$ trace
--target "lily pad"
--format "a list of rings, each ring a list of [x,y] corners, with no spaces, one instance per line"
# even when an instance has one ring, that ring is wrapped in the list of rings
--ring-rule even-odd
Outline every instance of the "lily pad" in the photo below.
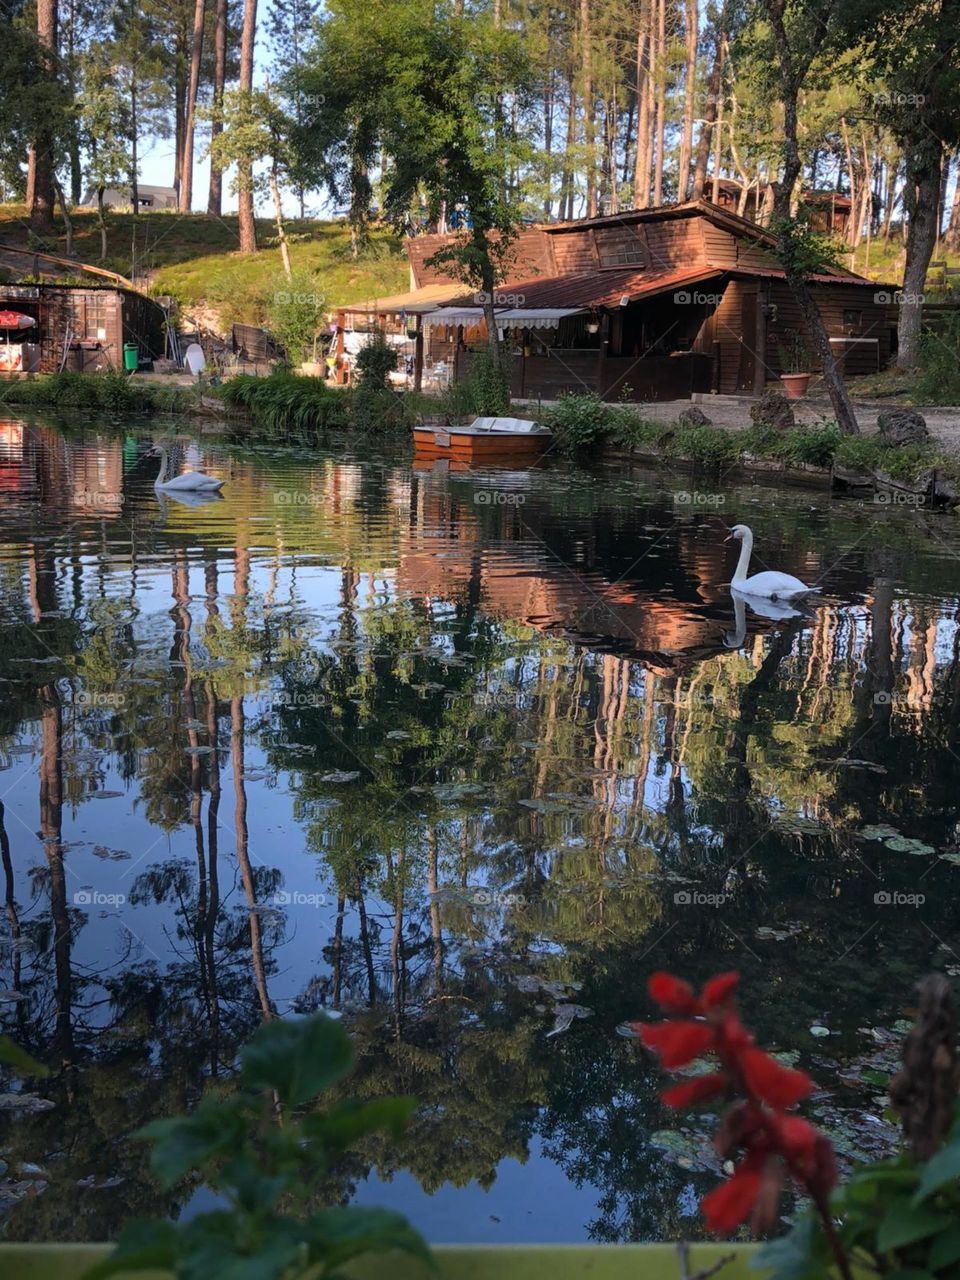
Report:
[[[854,833],[857,838],[870,841],[884,841],[890,838],[899,837],[901,833],[895,828],[887,824],[876,824],[866,826]]]
[[[328,783],[345,783],[354,781],[361,776],[360,771],[345,771],[335,770],[321,776],[318,781]]]
[[[903,836],[898,836],[884,841],[886,847],[892,850],[919,856],[931,855],[936,852],[935,848],[922,841]]]
[[[819,1038],[830,1036],[831,1032],[830,1029],[820,1024],[814,1024],[809,1029],[811,1034]]]

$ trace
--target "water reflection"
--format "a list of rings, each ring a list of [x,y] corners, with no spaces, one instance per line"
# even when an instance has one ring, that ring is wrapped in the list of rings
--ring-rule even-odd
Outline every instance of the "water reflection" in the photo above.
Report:
[[[958,541],[946,519],[744,487],[720,489],[710,517],[677,500],[681,476],[589,475],[559,464],[527,473],[412,472],[403,459],[258,450],[186,440],[193,464],[228,477],[222,499],[197,506],[157,499],[149,440],[135,435],[5,423],[0,454],[0,715],[3,1011],[7,1029],[56,1070],[30,1097],[5,1100],[7,1234],[14,1238],[107,1238],[130,1213],[165,1209],[129,1131],[195,1101],[208,1078],[229,1076],[237,1048],[263,1018],[326,1007],[347,1018],[359,1045],[358,1093],[415,1092],[424,1104],[402,1144],[371,1142],[332,1177],[329,1192],[403,1206],[436,1240],[632,1239],[696,1233],[691,1190],[710,1178],[712,1155],[697,1130],[672,1150],[654,1068],[616,1028],[646,1011],[642,978],[653,968],[742,969],[758,1030],[832,1088],[816,1105],[847,1155],[883,1139],[857,1065],[886,1066],[915,976],[933,962],[960,973],[952,887],[957,868]],[[826,589],[810,612],[756,611],[730,599],[721,525],[748,516],[770,561]]]

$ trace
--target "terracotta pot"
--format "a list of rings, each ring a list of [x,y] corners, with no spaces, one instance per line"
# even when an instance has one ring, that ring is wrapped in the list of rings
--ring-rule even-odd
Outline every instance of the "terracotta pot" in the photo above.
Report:
[[[811,375],[810,373],[791,373],[780,375],[787,399],[792,400],[802,399],[806,394]]]

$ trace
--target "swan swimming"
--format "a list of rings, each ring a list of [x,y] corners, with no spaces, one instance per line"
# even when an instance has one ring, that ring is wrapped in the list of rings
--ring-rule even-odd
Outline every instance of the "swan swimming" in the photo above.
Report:
[[[738,524],[732,528],[726,541],[733,539],[741,542],[741,552],[730,586],[732,592],[774,601],[780,600],[791,601],[819,591],[820,587],[810,587],[794,576],[775,571],[765,571],[748,577],[747,573],[753,546],[753,533],[747,525]]]
[[[169,460],[165,446],[159,445],[151,451],[154,455],[159,454],[161,458],[160,474],[154,484],[155,490],[170,492],[201,492],[211,493],[220,490],[225,482],[200,472],[188,472],[168,478]]]

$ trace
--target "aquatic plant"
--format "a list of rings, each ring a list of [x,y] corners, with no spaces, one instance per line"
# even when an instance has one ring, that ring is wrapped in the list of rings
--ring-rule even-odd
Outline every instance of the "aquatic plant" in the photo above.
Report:
[[[166,1270],[182,1280],[200,1277],[316,1278],[334,1275],[347,1262],[361,1255],[399,1249],[431,1263],[427,1245],[401,1214],[381,1209],[347,1205],[313,1208],[334,1163],[364,1135],[384,1130],[399,1136],[416,1103],[410,1098],[383,1098],[364,1103],[346,1098],[320,1111],[315,1100],[350,1072],[355,1057],[345,1029],[325,1014],[299,1020],[272,1020],[261,1027],[240,1054],[239,1089],[211,1091],[189,1115],[154,1121],[137,1135],[152,1142],[151,1168],[167,1190],[191,1175],[211,1189],[224,1205],[183,1222],[133,1221],[125,1225],[114,1253],[86,1273],[86,1280],[144,1271]]]
[[[943,1280],[957,1276],[960,1259],[960,1065],[956,1053],[956,1020],[948,982],[933,974],[921,986],[919,1017],[905,1044],[903,1069],[890,1084],[891,1101],[902,1121],[909,1148],[896,1157],[858,1167],[841,1186],[832,1143],[793,1109],[816,1088],[807,1073],[783,1064],[760,1047],[740,1019],[735,998],[740,975],[727,972],[709,980],[698,997],[687,982],[663,972],[652,975],[647,989],[670,1020],[655,1024],[632,1024],[646,1046],[658,1054],[665,1069],[682,1069],[712,1053],[718,1067],[686,1079],[661,1094],[666,1106],[678,1109],[725,1098],[729,1104],[713,1139],[720,1158],[741,1157],[727,1181],[704,1197],[702,1206],[708,1230],[727,1236],[747,1221],[755,1236],[769,1233],[779,1217],[781,1196],[788,1183],[810,1200],[812,1207],[800,1215],[787,1235],[764,1246],[757,1258],[757,1266],[770,1272],[773,1280],[819,1280],[831,1274],[850,1280],[856,1270],[903,1280]]]

